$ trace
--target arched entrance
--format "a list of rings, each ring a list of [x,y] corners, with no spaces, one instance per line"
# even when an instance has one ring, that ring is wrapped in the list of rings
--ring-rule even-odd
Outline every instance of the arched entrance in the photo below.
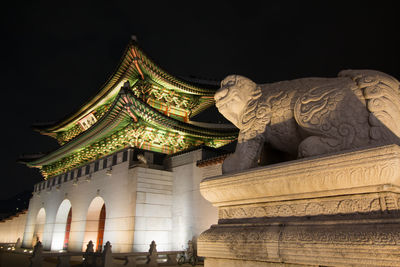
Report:
[[[56,215],[55,224],[54,226],[52,239],[51,250],[66,250],[68,246],[69,234],[69,230],[71,222],[72,216],[72,210],[70,201],[66,198],[60,205]],[[68,231],[66,231],[67,229],[68,227]],[[67,241],[66,239],[67,236]]]
[[[100,212],[99,221],[99,223],[97,235],[97,240],[96,245],[97,243],[96,251],[102,252],[103,239],[104,235],[105,220],[106,216],[105,205],[104,203]]]
[[[34,229],[32,242],[32,246],[35,246],[38,240],[39,241],[43,242],[43,237],[44,227],[46,219],[46,213],[44,208],[41,208],[38,213],[36,217],[35,227]]]
[[[64,240],[63,246],[63,250],[67,250],[68,248],[69,238],[71,225],[72,217],[72,208],[71,208],[68,214],[68,216],[66,226]]]
[[[85,236],[84,234],[83,250],[85,250],[87,243],[91,240],[94,244],[96,251],[100,251],[103,244],[103,239],[105,226],[106,214],[106,209],[104,201],[101,197],[94,198],[89,206],[87,215],[86,219]]]

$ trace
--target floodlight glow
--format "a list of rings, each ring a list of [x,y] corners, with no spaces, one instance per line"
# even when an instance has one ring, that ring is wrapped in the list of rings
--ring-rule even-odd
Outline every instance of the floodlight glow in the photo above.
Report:
[[[53,233],[51,248],[51,250],[56,251],[62,250],[63,248],[64,243],[66,226],[68,215],[69,212],[71,208],[71,204],[69,200],[65,199],[60,205],[60,206],[57,213]]]
[[[104,204],[104,200],[100,197],[99,196],[94,198],[89,206],[88,211],[86,218],[85,234],[84,237],[83,243],[82,250],[85,251],[87,243],[92,240],[94,245],[94,248],[97,248],[97,238],[98,234],[99,220],[100,212]]]
[[[41,208],[38,213],[36,217],[36,219],[33,236],[33,240],[35,243],[37,239],[41,241],[43,240],[43,236],[44,228],[46,217],[46,213],[44,208]]]

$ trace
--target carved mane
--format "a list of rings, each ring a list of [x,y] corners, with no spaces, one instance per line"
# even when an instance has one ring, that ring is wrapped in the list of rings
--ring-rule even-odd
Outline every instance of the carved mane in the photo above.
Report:
[[[238,81],[240,85],[251,82],[251,86],[241,86],[241,90],[251,88],[250,98],[246,105],[244,112],[241,117],[240,126],[240,133],[238,139],[239,143],[256,137],[257,136],[262,134],[265,130],[265,126],[270,122],[270,118],[269,113],[271,109],[270,107],[264,104],[259,101],[262,95],[262,91],[259,85],[254,83],[248,79],[243,77],[239,77]]]

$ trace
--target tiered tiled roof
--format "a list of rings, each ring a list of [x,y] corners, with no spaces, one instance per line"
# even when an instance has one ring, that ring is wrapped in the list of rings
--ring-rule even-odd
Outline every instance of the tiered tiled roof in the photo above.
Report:
[[[35,159],[25,159],[27,166],[40,168],[44,177],[54,176],[125,147],[130,146],[170,154],[201,144],[213,147],[217,147],[227,144],[236,138],[238,132],[234,127],[226,128],[215,125],[191,123],[190,117],[198,113],[213,104],[213,95],[216,89],[209,86],[202,87],[186,82],[171,75],[164,71],[150,60],[138,47],[136,43],[132,41],[127,48],[117,70],[96,95],[88,101],[77,111],[59,122],[35,127],[40,132],[57,138],[62,147],[50,153]]]
[[[44,134],[56,137],[58,133],[68,130],[75,126],[78,121],[90,113],[102,109],[102,114],[107,107],[117,95],[122,85],[128,80],[138,96],[147,98],[146,100],[151,99],[150,96],[156,94],[154,91],[158,90],[179,96],[188,103],[186,108],[190,108],[189,118],[197,114],[214,103],[213,97],[216,87],[208,84],[201,87],[185,81],[183,79],[177,78],[168,73],[158,66],[140,49],[135,41],[131,41],[127,47],[121,60],[116,70],[96,94],[76,111],[58,122],[39,125],[34,125],[34,129]],[[160,97],[159,93],[156,97]]]

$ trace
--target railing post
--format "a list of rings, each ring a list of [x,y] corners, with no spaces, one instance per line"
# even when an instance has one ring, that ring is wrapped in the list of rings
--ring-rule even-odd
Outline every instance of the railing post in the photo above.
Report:
[[[194,244],[192,240],[189,240],[188,243],[187,254],[189,261],[190,264],[195,265],[197,262],[197,252],[194,248]]]
[[[192,240],[189,240],[188,243],[187,253],[189,258],[193,256],[195,256],[195,252],[193,242]]]
[[[112,251],[112,247],[109,241],[108,240],[104,246],[104,249],[102,254],[103,264],[102,266],[105,267],[113,267],[113,262]]]
[[[94,245],[92,241],[93,240],[90,240],[87,245],[86,251],[84,252],[89,253],[94,253]]]
[[[91,239],[87,245],[87,247],[84,254],[84,259],[83,266],[95,266],[94,246],[94,245]]]
[[[156,244],[154,240],[153,240],[150,245],[149,251],[149,255],[147,256],[147,260],[146,264],[147,264],[152,267],[157,267],[158,265],[157,258],[158,260],[158,253],[156,248]]]
[[[20,249],[22,245],[21,239],[19,238],[18,238],[15,245],[15,249]]]
[[[41,242],[39,240],[34,247],[32,255],[33,256],[29,258],[30,262],[30,267],[42,267],[43,261],[43,247]]]

